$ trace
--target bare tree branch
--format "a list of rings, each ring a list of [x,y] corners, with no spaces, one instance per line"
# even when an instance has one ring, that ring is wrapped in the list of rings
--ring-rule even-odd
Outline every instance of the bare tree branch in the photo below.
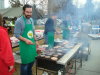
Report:
[[[9,0],[10,3],[12,7],[18,7],[22,6],[22,5],[19,0]]]
[[[26,0],[26,3],[24,4],[26,4],[31,0]]]

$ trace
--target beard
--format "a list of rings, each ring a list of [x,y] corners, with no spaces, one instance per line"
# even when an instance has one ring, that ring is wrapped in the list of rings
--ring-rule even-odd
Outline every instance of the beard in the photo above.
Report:
[[[26,15],[24,16],[28,19],[31,18],[31,15]]]

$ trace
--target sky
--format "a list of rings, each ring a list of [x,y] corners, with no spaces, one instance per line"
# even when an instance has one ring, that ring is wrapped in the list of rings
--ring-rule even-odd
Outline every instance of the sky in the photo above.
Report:
[[[4,0],[5,9],[6,8],[10,7],[9,6],[9,0]]]

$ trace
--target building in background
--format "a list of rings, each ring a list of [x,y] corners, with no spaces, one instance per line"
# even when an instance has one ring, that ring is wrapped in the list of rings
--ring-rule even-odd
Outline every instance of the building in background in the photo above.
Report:
[[[4,7],[4,0],[0,0],[0,9],[3,9]]]

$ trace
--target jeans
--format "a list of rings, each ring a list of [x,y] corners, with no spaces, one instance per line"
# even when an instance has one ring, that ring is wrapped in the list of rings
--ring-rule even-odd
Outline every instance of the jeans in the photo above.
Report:
[[[21,68],[20,71],[21,69],[21,74],[19,75],[32,75],[32,67],[34,63],[33,61],[32,63],[26,64],[21,64]]]

